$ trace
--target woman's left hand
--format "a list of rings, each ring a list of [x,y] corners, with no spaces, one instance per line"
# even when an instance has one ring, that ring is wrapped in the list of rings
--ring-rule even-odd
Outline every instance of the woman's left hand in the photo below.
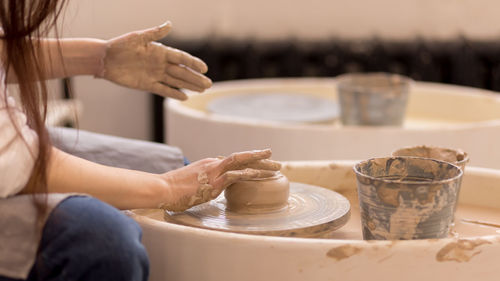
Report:
[[[208,69],[206,64],[200,59],[180,50],[163,45],[154,41],[164,38],[172,28],[170,21],[160,26],[140,31],[132,32],[106,41],[106,50],[103,69],[98,76],[124,86],[155,93],[167,97],[183,100],[187,99],[187,95],[178,89],[182,88],[200,92],[212,86],[212,81],[204,75]]]

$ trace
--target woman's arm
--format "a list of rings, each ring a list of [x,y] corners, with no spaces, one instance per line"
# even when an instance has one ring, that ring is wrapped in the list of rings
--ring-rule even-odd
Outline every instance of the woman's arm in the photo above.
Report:
[[[96,76],[103,70],[103,62],[106,51],[106,41],[97,39],[85,38],[73,38],[71,39],[41,39],[41,47],[43,55],[43,60],[42,65],[46,66],[47,79],[51,79],[82,75],[91,75]]]
[[[271,156],[271,150],[252,151],[236,153],[226,158],[208,158],[193,163],[185,167],[162,174],[154,174],[100,165],[65,153],[53,147],[48,170],[48,184],[49,192],[70,193],[85,193],[93,196],[120,209],[149,208],[163,208],[175,211],[181,211],[215,198],[229,185],[239,180],[260,177],[270,177],[281,168],[281,164],[267,159]]]
[[[164,199],[167,195],[168,187],[159,175],[137,171],[111,167],[102,165],[79,158],[61,151],[53,147],[48,169],[48,185],[49,193],[83,193],[91,195],[120,209],[147,208],[156,208],[165,201]]]
[[[85,38],[73,38],[71,39],[39,39],[41,65],[43,66],[46,74],[46,79],[53,79],[81,75],[92,75],[96,76],[102,72],[104,63],[103,62],[106,50],[106,41],[97,39]],[[7,77],[7,83],[17,83],[16,76],[12,74]],[[4,44],[0,39],[0,50],[3,50]]]
[[[151,92],[164,96],[183,100],[187,99],[187,95],[178,89],[188,89],[194,91],[201,92],[212,86],[212,81],[204,75],[208,69],[207,65],[200,59],[180,50],[166,46],[156,42],[166,36],[171,29],[171,23],[168,22],[162,25],[144,30],[131,32],[108,40],[88,39],[62,39],[58,41],[54,39],[40,39],[41,62],[47,72],[47,79],[66,77],[80,75],[93,75],[130,88]],[[7,82],[12,83],[16,81],[15,75],[10,75]]]

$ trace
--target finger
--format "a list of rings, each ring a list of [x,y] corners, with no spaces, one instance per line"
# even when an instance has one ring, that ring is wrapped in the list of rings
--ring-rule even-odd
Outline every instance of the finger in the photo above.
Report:
[[[165,46],[167,51],[165,55],[168,62],[176,64],[181,64],[186,66],[198,72],[202,73],[206,73],[208,70],[208,66],[200,59],[194,56],[193,56],[186,52],[179,50],[175,48]]]
[[[188,89],[193,91],[202,92],[206,89],[201,87],[200,87],[194,84],[187,82],[183,80],[178,79],[169,75],[166,75],[162,82],[163,83],[173,87],[179,88]]]
[[[222,161],[219,165],[221,169],[222,173],[231,170],[240,170],[244,168],[249,164],[256,161],[266,159],[270,157],[272,153],[270,149],[266,149],[264,150],[259,150],[249,151],[234,153]]]
[[[245,180],[249,180],[259,178],[266,178],[275,176],[277,172],[265,170],[259,170],[249,168],[241,170],[230,171],[226,172],[214,180],[214,186],[219,186],[223,188],[223,189],[232,184],[238,181]]]
[[[167,72],[167,74],[181,80],[183,80],[189,83],[197,86],[204,89],[210,88],[212,85],[212,81],[207,77],[202,74],[191,69],[187,67],[174,64],[168,64],[165,71]]]
[[[158,82],[157,83],[153,83],[150,89],[146,89],[156,94],[166,97],[168,97],[180,100],[187,100],[188,96],[184,93],[178,90],[172,88],[162,83]]]
[[[279,171],[281,168],[281,163],[279,162],[267,159],[263,159],[265,160],[259,160],[248,164],[247,167],[250,168],[255,169],[262,170]]]
[[[167,21],[161,25],[140,31],[137,32],[139,35],[136,40],[141,40],[134,43],[137,43],[142,44],[146,44],[150,42],[159,40],[167,36],[170,31],[172,27],[172,26],[171,22]]]

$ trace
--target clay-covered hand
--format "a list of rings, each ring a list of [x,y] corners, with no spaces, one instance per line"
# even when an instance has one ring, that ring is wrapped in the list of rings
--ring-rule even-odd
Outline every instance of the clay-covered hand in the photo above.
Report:
[[[195,91],[201,92],[213,85],[210,79],[203,75],[208,69],[206,64],[201,60],[183,51],[154,42],[164,37],[170,32],[172,26],[169,21],[160,26],[140,31],[133,32],[111,39],[107,41],[102,70],[97,76],[127,87],[148,91],[167,97],[183,100],[187,99],[187,95],[178,89],[183,88]]]
[[[183,211],[191,207],[208,201],[216,198],[225,188],[239,180],[246,180],[254,178],[262,178],[274,176],[281,168],[281,163],[269,159],[271,155],[271,150],[268,149],[264,150],[259,150],[234,153],[227,157],[213,158],[208,158],[200,160],[182,168],[165,173],[161,176],[166,182],[169,189],[165,202],[159,207],[172,211]]]

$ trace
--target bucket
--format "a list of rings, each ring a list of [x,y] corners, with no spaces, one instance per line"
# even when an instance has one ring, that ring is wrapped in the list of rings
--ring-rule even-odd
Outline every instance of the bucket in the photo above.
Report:
[[[353,73],[341,75],[337,79],[337,89],[340,107],[340,111],[341,121],[343,125],[382,126],[401,126],[404,121],[411,79],[400,75],[384,73]]]
[[[452,224],[463,172],[459,167],[447,162],[427,158],[405,157],[388,157],[371,159],[355,164],[354,169],[356,175],[362,225],[363,239],[368,240],[401,240],[442,238],[447,237]]]

